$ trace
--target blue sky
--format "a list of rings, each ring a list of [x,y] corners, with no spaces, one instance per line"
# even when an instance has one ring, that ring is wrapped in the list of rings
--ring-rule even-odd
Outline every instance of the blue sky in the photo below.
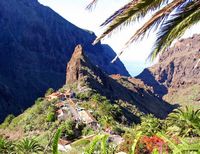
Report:
[[[91,0],[37,0],[42,4],[51,8],[66,19],[77,26],[81,28],[90,30],[95,32],[97,36],[101,34],[104,29],[99,26],[104,20],[116,10],[129,1],[130,0],[101,0],[94,10],[92,12],[84,9]],[[151,51],[155,37],[155,32],[152,31],[147,39],[145,38],[141,41],[133,44],[126,50],[120,58],[125,65],[130,74],[134,76],[140,73],[144,68],[149,66],[154,63],[148,63],[146,60],[148,56]],[[110,37],[103,40],[102,42],[110,45],[114,49],[116,53],[120,52],[120,51],[125,43],[134,33],[137,29],[143,23],[135,23],[137,24],[132,24],[122,30],[115,33]],[[200,33],[200,23],[186,32],[185,37],[191,36],[195,33]],[[151,14],[150,13],[146,19],[150,18]]]

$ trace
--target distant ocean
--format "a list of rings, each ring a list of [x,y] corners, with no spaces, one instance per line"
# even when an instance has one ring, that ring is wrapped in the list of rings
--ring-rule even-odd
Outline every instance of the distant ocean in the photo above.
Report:
[[[151,65],[144,62],[145,63],[140,62],[136,62],[132,61],[134,62],[123,62],[126,68],[132,77],[134,77],[138,75],[146,68],[151,66]]]

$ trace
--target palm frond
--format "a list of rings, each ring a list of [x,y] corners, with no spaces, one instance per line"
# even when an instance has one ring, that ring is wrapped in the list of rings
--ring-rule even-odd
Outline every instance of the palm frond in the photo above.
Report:
[[[178,6],[182,4],[182,0],[175,0],[177,1],[172,1],[171,3],[167,5],[163,8],[161,9],[152,16],[150,20],[145,23],[141,28],[136,31],[136,32],[125,45],[126,46],[127,46],[140,38],[142,39],[144,35],[145,35],[147,31],[154,27],[157,28],[164,19],[165,21],[168,17],[170,13],[171,14],[174,9],[178,7]]]
[[[154,46],[153,52],[149,55],[149,57],[152,61],[159,53],[161,53],[169,47],[174,40],[181,37],[188,28],[189,28],[200,21],[200,2],[196,1],[198,2],[191,2],[184,6],[178,9],[177,13],[173,15],[171,19],[167,20],[161,27],[159,33],[158,31],[158,36],[156,42]]]
[[[91,3],[89,3],[86,7],[86,9],[90,10],[95,7],[98,1],[99,0],[92,0]]]
[[[168,0],[153,0],[155,1],[149,0],[132,0],[131,2],[127,4],[117,11],[105,21],[102,25],[103,26],[108,25],[107,29],[97,38],[96,39],[93,43],[94,44],[98,43],[98,42],[106,36],[111,34],[113,31],[114,30],[119,29],[124,26],[129,25],[129,23],[131,23],[139,20],[144,17],[145,17],[148,12],[153,11],[161,7],[164,3],[168,3]]]
[[[62,132],[62,129],[60,128],[58,128],[57,132],[55,134],[53,141],[53,154],[58,154],[58,142]]]

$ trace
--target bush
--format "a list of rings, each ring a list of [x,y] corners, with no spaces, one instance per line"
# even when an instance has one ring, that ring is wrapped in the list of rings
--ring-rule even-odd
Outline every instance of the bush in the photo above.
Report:
[[[89,135],[94,134],[94,131],[91,127],[87,126],[83,128],[85,129],[82,130],[82,135],[86,136]]]
[[[162,130],[163,125],[161,120],[158,120],[160,119],[154,117],[154,116],[150,114],[151,115],[146,115],[141,117],[141,124],[136,126],[136,131],[142,131],[143,133],[144,134],[148,136],[151,136]]]
[[[5,128],[10,125],[10,124],[15,117],[13,114],[9,114],[5,119],[3,123],[1,124],[1,128]]]
[[[0,136],[0,153],[3,154],[7,154],[14,153],[15,150],[14,145],[11,141],[7,141],[7,140]]]
[[[54,91],[54,89],[52,88],[50,88],[46,91],[45,96],[47,96],[53,93]]]
[[[56,120],[56,116],[54,112],[50,112],[47,116],[46,121],[49,122],[54,122]]]
[[[76,97],[81,100],[88,100],[89,98],[89,96],[85,93],[78,93]]]
[[[76,130],[76,125],[75,121],[71,120],[66,121],[64,124],[63,124],[61,128],[62,128],[62,135],[60,135],[66,138],[66,139],[73,140],[76,136],[75,132]]]
[[[118,127],[114,127],[113,130],[115,134],[122,136],[125,132],[124,130]]]
[[[35,104],[38,104],[44,100],[43,98],[39,97],[35,102]]]

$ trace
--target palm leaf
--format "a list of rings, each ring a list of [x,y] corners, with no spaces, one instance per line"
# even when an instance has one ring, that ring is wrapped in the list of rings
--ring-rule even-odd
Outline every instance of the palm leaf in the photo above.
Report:
[[[93,43],[94,44],[98,43],[101,39],[108,35],[110,35],[113,30],[122,28],[120,26],[130,25],[129,24],[129,23],[137,21],[145,16],[150,11],[156,10],[157,9],[164,3],[168,3],[168,0],[153,0],[155,1],[149,0],[132,0],[131,2],[127,4],[117,11],[111,16],[102,24],[103,26],[108,25],[107,29],[97,38],[96,39]]]
[[[166,21],[161,27],[160,31],[158,32],[158,36],[155,44],[153,52],[150,54],[149,58],[151,58],[153,60],[158,54],[163,52],[167,47],[169,47],[172,42],[177,38],[181,37],[188,28],[200,21],[200,2],[198,3],[190,2],[192,3],[189,3],[185,6],[181,7],[178,11],[171,19]],[[190,4],[193,3],[192,5]]]
[[[59,127],[54,137],[53,142],[53,154],[58,154],[58,142],[61,135],[62,129],[60,128]]]

